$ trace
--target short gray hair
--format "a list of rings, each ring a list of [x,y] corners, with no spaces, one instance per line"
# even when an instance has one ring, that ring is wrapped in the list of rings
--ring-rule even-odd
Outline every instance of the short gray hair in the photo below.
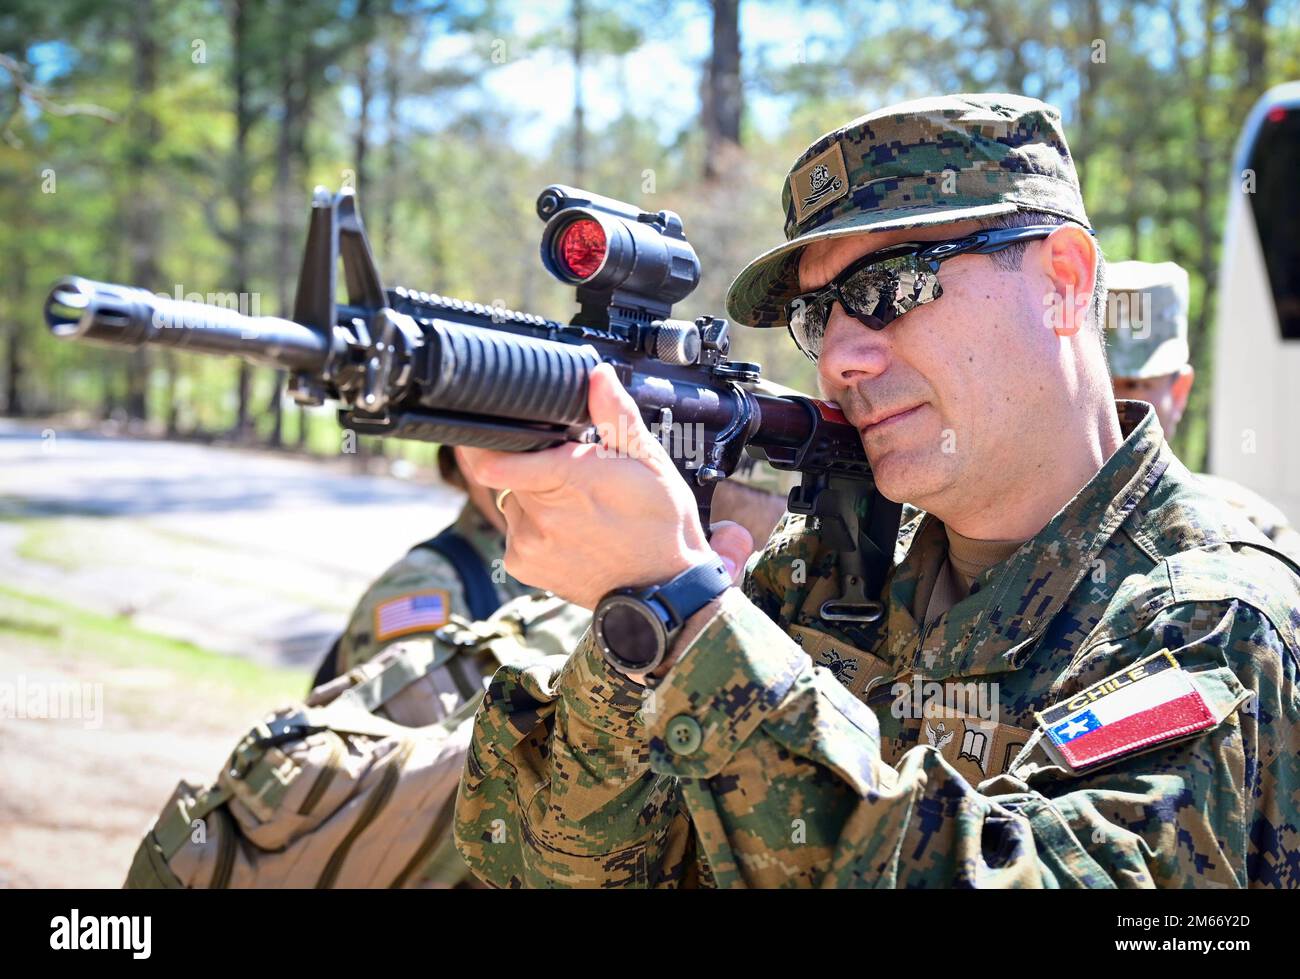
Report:
[[[1092,322],[1104,351],[1107,302],[1105,260],[1098,241],[1096,275],[1089,308]],[[985,222],[985,227],[992,229],[1014,228],[1040,224],[1061,225],[1074,222],[1057,215],[1034,211],[1019,211],[992,218]],[[989,255],[998,267],[1006,271],[1016,271],[1021,268],[1024,254],[1029,242],[1021,242]]]

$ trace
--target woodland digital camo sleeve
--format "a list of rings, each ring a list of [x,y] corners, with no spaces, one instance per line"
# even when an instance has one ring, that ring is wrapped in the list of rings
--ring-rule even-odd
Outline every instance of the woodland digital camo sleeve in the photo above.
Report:
[[[564,666],[499,672],[479,716],[457,816],[458,843],[474,871],[497,886],[976,886],[999,887],[1300,886],[1300,758],[1294,621],[1282,622],[1236,597],[1247,589],[1228,568],[1178,556],[1123,589],[1122,614],[1142,613],[1128,636],[1069,661],[1065,671],[1096,675],[1095,657],[1105,657],[1108,675],[1168,650],[1214,720],[1208,728],[1143,752],[1139,746],[1077,775],[1034,740],[1008,774],[972,786],[931,746],[912,747],[893,768],[880,760],[878,719],[736,588],[724,593],[713,616],[645,706],[641,688],[607,669],[587,636]],[[782,569],[767,562],[746,583],[759,605],[781,586]],[[1263,554],[1244,573],[1290,575]],[[1295,584],[1278,577],[1282,595]]]

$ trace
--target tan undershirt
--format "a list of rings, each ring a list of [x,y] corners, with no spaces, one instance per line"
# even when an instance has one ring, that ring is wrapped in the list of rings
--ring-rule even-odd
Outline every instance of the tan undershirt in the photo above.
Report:
[[[925,612],[922,624],[923,629],[970,594],[971,585],[988,569],[1007,560],[1025,542],[1016,540],[978,540],[962,536],[945,526],[948,542],[947,557],[938,572],[937,578],[929,595],[917,594],[915,608],[920,608],[924,602]]]

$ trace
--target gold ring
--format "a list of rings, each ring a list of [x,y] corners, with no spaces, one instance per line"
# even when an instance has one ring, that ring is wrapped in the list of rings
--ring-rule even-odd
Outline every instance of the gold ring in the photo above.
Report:
[[[496,499],[496,506],[499,512],[504,513],[504,503],[507,497],[512,491],[509,487],[498,492]]]

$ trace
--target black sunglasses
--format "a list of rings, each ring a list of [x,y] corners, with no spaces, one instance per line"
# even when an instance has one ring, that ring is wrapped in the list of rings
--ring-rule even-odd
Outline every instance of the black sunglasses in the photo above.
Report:
[[[818,360],[827,323],[834,303],[839,302],[846,312],[871,329],[880,330],[906,312],[941,297],[943,293],[937,275],[941,262],[965,254],[991,254],[1018,243],[1047,237],[1062,225],[1033,225],[1022,227],[979,231],[959,238],[938,242],[902,243],[871,253],[851,263],[830,282],[818,289],[798,295],[787,304],[787,318],[791,335],[801,350],[814,362]]]

